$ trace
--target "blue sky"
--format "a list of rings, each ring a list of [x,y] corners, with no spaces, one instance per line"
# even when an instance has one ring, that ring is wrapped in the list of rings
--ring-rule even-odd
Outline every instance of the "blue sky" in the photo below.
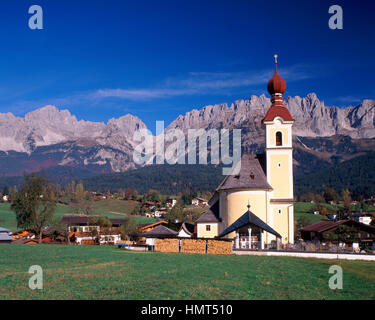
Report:
[[[247,99],[254,94],[266,93],[266,85],[273,72],[273,54],[279,54],[279,73],[288,81],[285,95],[302,96],[314,91],[327,105],[349,106],[358,104],[362,99],[374,99],[375,49],[374,1],[319,1],[209,0],[92,1],[65,0],[41,1],[4,0],[1,7],[0,30],[0,112],[11,112],[19,116],[47,104],[53,104],[62,109],[68,109],[79,119],[103,121],[129,113],[139,116],[153,131],[156,120],[164,120],[167,125],[180,114],[205,105]],[[43,7],[44,14],[44,30],[32,30],[28,28],[28,8],[35,3]],[[344,30],[330,30],[328,7],[333,4],[341,5],[344,13]]]

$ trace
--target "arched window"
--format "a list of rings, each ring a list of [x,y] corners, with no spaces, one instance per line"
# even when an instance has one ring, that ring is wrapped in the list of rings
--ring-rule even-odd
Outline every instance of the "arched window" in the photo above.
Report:
[[[276,135],[276,146],[282,146],[282,134],[281,132],[277,132]]]

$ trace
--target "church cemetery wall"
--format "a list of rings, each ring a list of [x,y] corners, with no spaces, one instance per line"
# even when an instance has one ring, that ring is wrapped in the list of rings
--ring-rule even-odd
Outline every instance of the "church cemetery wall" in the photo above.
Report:
[[[232,241],[221,240],[205,239],[196,239],[186,238],[182,239],[175,238],[171,239],[156,239],[155,244],[154,250],[158,252],[182,253],[205,254],[209,254],[232,255],[232,248],[233,244]]]

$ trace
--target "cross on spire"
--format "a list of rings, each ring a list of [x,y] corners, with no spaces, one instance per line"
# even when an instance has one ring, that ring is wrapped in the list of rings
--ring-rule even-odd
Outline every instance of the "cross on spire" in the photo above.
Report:
[[[277,64],[277,60],[278,56],[276,53],[274,56],[275,60],[275,64]]]

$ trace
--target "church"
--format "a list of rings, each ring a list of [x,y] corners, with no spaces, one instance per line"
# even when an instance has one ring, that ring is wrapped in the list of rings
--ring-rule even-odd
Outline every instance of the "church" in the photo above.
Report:
[[[271,106],[268,110],[263,120],[263,124],[265,131],[265,150],[263,154],[244,154],[241,159],[241,168],[239,174],[226,176],[217,188],[209,203],[210,208],[199,217],[196,222],[198,238],[225,238],[234,239],[236,248],[263,249],[267,248],[272,244],[285,244],[294,242],[294,224],[293,167],[292,128],[294,120],[289,111],[283,104],[283,94],[286,89],[286,81],[279,76],[277,69],[277,55],[275,55],[275,71],[273,77],[269,80],[267,88],[271,98]]]

